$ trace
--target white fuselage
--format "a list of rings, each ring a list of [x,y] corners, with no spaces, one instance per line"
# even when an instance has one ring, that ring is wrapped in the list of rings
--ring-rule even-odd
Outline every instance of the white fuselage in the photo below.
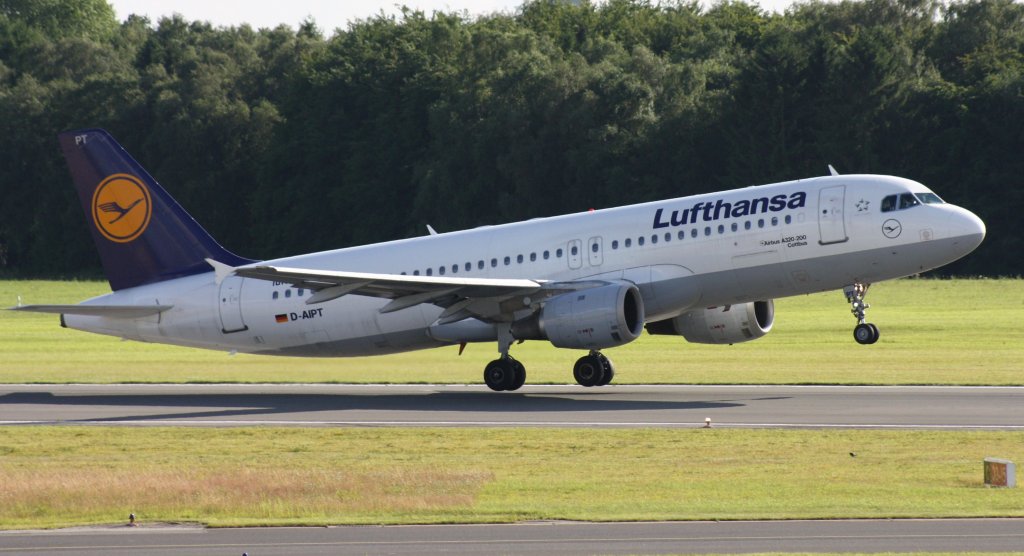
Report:
[[[274,266],[428,276],[502,278],[566,281],[591,278],[634,282],[640,288],[648,322],[674,317],[693,309],[837,289],[855,283],[870,283],[916,274],[954,261],[974,249],[984,236],[984,224],[968,210],[941,202],[882,212],[880,205],[884,196],[930,192],[918,182],[887,176],[850,175],[816,178],[408,239],[267,261]],[[138,340],[240,352],[313,356],[350,356],[388,353],[497,338],[496,325],[470,319],[447,325],[433,325],[443,309],[427,303],[390,313],[378,312],[389,300],[352,294],[318,304],[306,304],[311,292],[285,284],[231,276],[218,284],[212,272],[121,290],[86,302],[107,305],[153,304],[174,306],[160,314],[138,319],[65,315],[66,326]]]

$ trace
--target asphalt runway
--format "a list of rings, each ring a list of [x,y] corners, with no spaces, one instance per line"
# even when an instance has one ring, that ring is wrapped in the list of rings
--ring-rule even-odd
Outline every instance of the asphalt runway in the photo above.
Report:
[[[593,389],[576,386],[527,386],[515,393],[495,393],[482,386],[392,385],[317,385],[0,385],[0,424],[65,424],[230,426],[249,425],[331,426],[438,426],[687,427],[702,426],[709,417],[713,427],[985,429],[1024,430],[1024,387],[856,387],[776,386],[611,386]]]
[[[91,556],[125,554],[170,555],[324,555],[525,554],[572,555],[595,554],[660,554],[774,552],[900,552],[1019,551],[1024,544],[1024,519],[953,520],[865,520],[742,522],[595,523],[529,523],[506,525],[213,529],[170,527],[149,527],[20,532],[0,532],[0,553]]]

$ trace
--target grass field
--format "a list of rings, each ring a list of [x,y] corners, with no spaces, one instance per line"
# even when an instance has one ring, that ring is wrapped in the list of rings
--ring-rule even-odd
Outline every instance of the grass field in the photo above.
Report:
[[[605,350],[617,365],[616,383],[885,384],[963,384],[1024,385],[1024,280],[932,280],[910,279],[877,284],[868,292],[869,318],[881,328],[881,340],[873,346],[858,346],[851,337],[854,320],[840,291],[776,300],[776,327],[763,339],[732,346],[707,346],[687,343],[682,338],[647,336],[624,347]],[[230,382],[480,383],[483,366],[497,355],[495,344],[471,344],[460,358],[455,347],[368,358],[308,359],[242,355],[132,342],[59,328],[56,316],[0,311],[0,383]],[[14,305],[19,294],[26,303],[71,303],[109,291],[103,282],[0,281],[0,304]],[[513,354],[527,365],[530,383],[572,383],[571,368],[580,351],[555,349],[545,342],[529,342],[513,347]]]
[[[747,430],[403,429],[8,427],[0,439],[0,527],[16,528],[123,522],[130,511],[143,521],[198,522],[216,525],[502,522],[542,519],[591,520],[647,520],[1024,516],[1024,489],[990,489],[982,485],[982,458],[994,455],[1024,462],[1024,432],[814,431]]]

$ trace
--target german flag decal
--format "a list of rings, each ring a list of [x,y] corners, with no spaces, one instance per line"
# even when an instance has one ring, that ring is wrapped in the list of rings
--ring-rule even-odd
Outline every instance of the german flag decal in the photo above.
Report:
[[[288,315],[286,314],[278,314],[274,316],[277,323],[284,323],[288,322]]]

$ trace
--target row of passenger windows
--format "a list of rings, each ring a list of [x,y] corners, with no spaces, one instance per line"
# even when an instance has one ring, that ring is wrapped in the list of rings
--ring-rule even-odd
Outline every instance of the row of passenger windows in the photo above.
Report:
[[[701,235],[706,236],[711,236],[717,231],[718,235],[725,234],[727,229],[733,232],[739,231],[740,225],[736,222],[732,222],[727,228],[725,224],[717,224],[717,230],[711,226],[705,226],[702,231],[696,227],[689,229],[689,236],[694,239]],[[760,218],[756,222],[749,220],[743,222],[743,230],[752,230],[755,226],[760,229],[770,226],[779,226],[781,221],[788,225],[792,223],[792,215],[785,215],[783,219],[773,215],[770,219]],[[670,242],[673,238],[673,234],[669,231],[662,234],[653,234],[649,236],[640,236],[636,238],[636,246],[644,246],[648,241],[653,245],[661,241]],[[443,276],[447,273],[456,274],[462,269],[466,272],[473,270],[473,265],[470,261],[463,264],[454,264],[437,268],[437,275]],[[611,243],[611,250],[630,248],[634,245],[633,238],[627,238],[621,241],[615,239]],[[517,264],[521,264],[528,260],[533,263],[538,260],[538,254],[534,252],[526,256],[519,254],[514,259]],[[569,249],[571,257],[579,255],[579,247],[573,244]],[[687,230],[679,230],[675,236],[679,241],[687,237]],[[596,254],[600,249],[600,242],[591,242],[590,250]],[[512,256],[505,256],[500,262],[505,266],[510,266],[513,260]],[[552,255],[552,251],[546,250],[540,254],[540,259],[549,260]],[[563,248],[557,248],[554,252],[554,258],[562,258],[564,254]],[[497,268],[499,264],[499,258],[491,258],[489,264],[491,268]],[[485,260],[478,260],[475,267],[479,270],[485,269],[486,265]],[[422,274],[428,276],[434,276],[434,268],[427,268]],[[414,270],[411,274],[415,276],[421,275],[420,270]],[[404,270],[401,275],[409,275]]]
[[[294,288],[289,288],[284,290],[283,298],[288,298],[292,297],[292,292]],[[305,293],[305,289],[299,287],[296,291],[296,297],[303,297]],[[280,296],[279,292],[276,290],[272,292],[272,299],[277,300]]]

